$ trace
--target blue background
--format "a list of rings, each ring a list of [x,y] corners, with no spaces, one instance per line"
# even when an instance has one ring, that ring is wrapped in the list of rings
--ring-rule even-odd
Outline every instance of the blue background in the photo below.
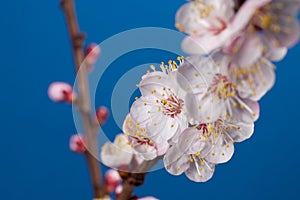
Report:
[[[14,1],[2,1],[0,8],[0,45],[1,71],[0,148],[0,199],[11,200],[23,199],[38,200],[69,199],[76,200],[91,199],[91,190],[84,157],[76,155],[69,151],[68,143],[70,135],[76,132],[71,113],[71,107],[63,104],[54,104],[47,98],[47,88],[50,83],[57,80],[61,80],[73,83],[74,77],[72,55],[70,49],[70,44],[63,16],[57,1],[18,0]],[[190,182],[185,176],[176,177],[169,175],[163,170],[157,171],[148,175],[144,186],[135,191],[140,196],[152,195],[162,199],[264,199],[299,199],[300,178],[299,161],[300,152],[299,111],[299,101],[300,71],[299,64],[300,44],[291,49],[284,61],[277,64],[277,81],[275,87],[261,101],[261,116],[256,125],[255,135],[249,140],[241,144],[236,144],[236,152],[232,160],[228,163],[218,167],[212,180],[204,184]],[[88,33],[87,41],[99,43],[109,37],[122,31],[133,28],[148,26],[164,27],[174,29],[174,18],[177,8],[185,2],[184,0],[120,1],[91,1],[77,1],[77,8],[81,29]],[[124,71],[128,70],[137,63],[152,62],[154,55],[161,55],[154,52],[150,59],[146,51],[138,56],[125,59],[122,66]],[[111,118],[104,128],[110,131],[112,137],[119,132]],[[109,98],[105,96],[99,96],[97,104],[109,105]],[[105,76],[111,78],[118,69],[108,70]]]

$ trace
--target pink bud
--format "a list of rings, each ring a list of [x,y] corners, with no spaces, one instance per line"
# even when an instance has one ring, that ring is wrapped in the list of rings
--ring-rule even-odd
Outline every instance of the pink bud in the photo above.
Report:
[[[110,193],[114,191],[115,191],[115,190],[120,183],[122,179],[121,178],[119,174],[116,170],[111,169],[107,171],[105,175],[105,180],[106,190]]]
[[[159,200],[153,197],[149,196],[149,197],[140,198],[137,200]]]
[[[78,153],[84,153],[86,150],[85,142],[83,136],[78,134],[74,135],[70,138],[70,148],[73,152]]]
[[[118,198],[120,194],[121,194],[123,190],[123,186],[122,185],[118,185],[115,190],[116,199],[117,198]]]
[[[72,101],[74,97],[73,90],[72,86],[67,83],[63,82],[55,82],[51,84],[48,89],[48,95],[51,100],[55,102],[61,102],[66,101],[64,102],[72,103]]]
[[[86,59],[86,63],[90,66],[94,65],[97,60],[99,57],[101,53],[101,50],[99,46],[95,43],[91,43],[86,49],[85,53]]]
[[[96,111],[96,118],[98,122],[100,125],[104,124],[107,119],[109,115],[109,111],[108,110],[105,106],[103,106],[99,107]]]

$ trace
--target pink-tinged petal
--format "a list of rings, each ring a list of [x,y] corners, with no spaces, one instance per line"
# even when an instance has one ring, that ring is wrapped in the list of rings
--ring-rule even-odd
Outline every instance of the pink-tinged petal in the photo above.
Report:
[[[189,2],[185,4],[177,11],[176,16],[176,26],[179,30],[192,35],[203,35],[208,33],[211,34],[216,34],[223,29],[230,20],[234,13],[233,8],[234,5],[232,0],[227,0],[226,3],[219,0],[212,0],[206,1],[201,2],[197,1]]]
[[[185,32],[193,37],[188,37],[183,41],[182,46],[183,50],[188,53],[193,54],[206,54],[215,49],[221,46],[232,36],[232,32],[230,28],[227,28],[230,21],[234,13],[233,10],[233,1],[226,1],[226,3],[221,3],[224,1],[205,1],[201,2],[197,1],[195,1],[184,4],[178,11],[176,15],[176,26],[179,30]]]
[[[254,131],[254,123],[250,122],[235,121],[235,120],[231,122],[227,122],[227,130],[225,131],[228,136],[235,142],[241,142],[251,137]]]
[[[230,30],[232,29],[226,29],[220,34],[215,36],[215,35],[200,36],[194,35],[184,38],[181,45],[182,50],[186,53],[193,55],[204,55],[209,53],[212,51],[221,47],[229,40],[234,36],[234,33]]]
[[[213,175],[215,168],[215,164],[210,163],[204,160],[199,160],[199,162],[193,162],[191,163],[189,168],[187,169],[185,173],[187,177],[191,180],[195,182],[205,182],[211,179]]]
[[[221,133],[218,135],[213,135],[213,146],[210,153],[204,158],[209,162],[214,163],[224,163],[229,161],[233,155],[234,151],[234,147],[232,139],[227,136],[226,134]]]
[[[72,99],[74,98],[73,89],[71,85],[67,83],[63,82],[55,82],[51,84],[48,89],[48,95],[51,100],[55,102],[61,102],[65,101],[69,103],[72,103]]]
[[[73,152],[78,153],[84,153],[86,150],[86,146],[84,137],[82,135],[76,134],[77,135],[73,135],[70,139],[70,148]]]
[[[103,163],[105,165],[112,168],[118,168],[122,166],[126,166],[129,165],[132,159],[133,153],[132,149],[130,145],[128,145],[128,140],[124,134],[120,134],[116,136],[114,143],[108,142],[103,145],[101,153],[101,160]]]

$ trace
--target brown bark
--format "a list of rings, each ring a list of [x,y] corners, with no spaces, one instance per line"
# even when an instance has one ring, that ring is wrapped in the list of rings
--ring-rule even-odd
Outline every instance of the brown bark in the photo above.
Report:
[[[85,154],[91,179],[94,195],[94,199],[99,199],[103,198],[106,194],[105,188],[103,184],[101,171],[99,161],[94,157],[98,154],[97,145],[97,137],[98,127],[95,126],[93,119],[91,116],[91,109],[90,100],[89,87],[87,79],[87,69],[83,64],[84,56],[83,45],[85,36],[82,32],[81,34],[78,24],[73,0],[61,0],[61,6],[64,12],[67,24],[72,45],[73,53],[75,64],[75,69],[77,76],[78,95],[76,101],[76,105],[79,109],[84,129],[85,134],[87,141],[87,148],[88,150]]]

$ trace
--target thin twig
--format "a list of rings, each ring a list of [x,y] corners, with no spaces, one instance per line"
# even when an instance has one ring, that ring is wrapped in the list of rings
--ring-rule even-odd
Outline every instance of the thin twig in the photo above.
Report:
[[[99,161],[93,156],[97,155],[97,136],[98,128],[95,127],[93,119],[91,116],[91,107],[90,102],[89,87],[87,79],[87,69],[82,63],[84,59],[83,44],[85,36],[80,31],[78,24],[73,0],[61,0],[61,6],[64,12],[68,27],[73,49],[73,53],[75,62],[75,68],[77,75],[78,97],[77,102],[77,106],[80,112],[81,117],[87,141],[88,151],[85,153],[93,187],[94,194],[94,198],[97,199],[103,198],[106,194],[105,188],[103,185],[102,176]]]
[[[139,179],[143,181],[144,181],[148,171],[157,163],[159,159],[161,159],[162,158],[158,157],[156,159],[149,161],[144,161],[135,172],[131,174],[131,177],[136,180]],[[121,193],[118,197],[117,200],[128,200],[132,197],[134,190],[136,186],[128,181],[129,180],[125,180],[122,185],[123,189]]]

